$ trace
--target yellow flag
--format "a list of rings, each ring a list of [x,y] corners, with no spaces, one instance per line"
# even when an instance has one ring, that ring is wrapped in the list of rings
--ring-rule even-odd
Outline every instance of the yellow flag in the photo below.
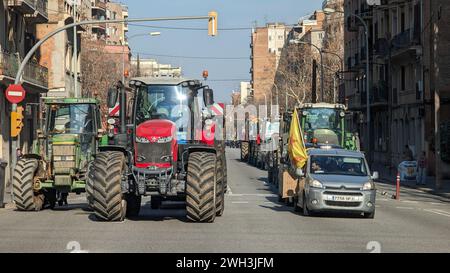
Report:
[[[304,141],[303,134],[300,127],[297,110],[295,109],[292,117],[290,129],[289,138],[288,150],[291,161],[297,168],[302,168],[306,164],[307,158],[307,153]]]

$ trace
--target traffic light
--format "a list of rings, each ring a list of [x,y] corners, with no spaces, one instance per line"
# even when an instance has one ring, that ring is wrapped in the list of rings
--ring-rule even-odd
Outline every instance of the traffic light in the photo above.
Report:
[[[211,36],[216,36],[217,34],[217,21],[218,13],[214,11],[212,11],[208,13],[209,18],[208,29],[208,35]]]
[[[18,106],[16,111],[15,112],[11,112],[11,137],[17,137],[20,133],[23,127],[23,117],[24,119],[23,112],[23,107]]]

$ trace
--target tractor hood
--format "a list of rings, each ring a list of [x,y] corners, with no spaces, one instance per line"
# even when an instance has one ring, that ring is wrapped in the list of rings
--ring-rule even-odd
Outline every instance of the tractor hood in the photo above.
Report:
[[[176,128],[175,123],[169,120],[162,120],[157,119],[153,120],[146,121],[137,126],[136,131],[136,137],[145,137],[151,141],[155,141],[159,138],[164,137],[170,137],[175,136]]]
[[[79,135],[75,134],[57,134],[52,136],[52,140],[53,144],[74,144],[79,143]]]

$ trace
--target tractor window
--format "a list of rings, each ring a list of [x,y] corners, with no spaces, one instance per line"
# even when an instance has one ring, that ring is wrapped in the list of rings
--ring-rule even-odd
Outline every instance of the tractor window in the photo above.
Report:
[[[52,134],[90,134],[94,133],[94,129],[95,118],[93,106],[88,104],[77,104],[67,105],[50,105],[50,117],[48,131]]]
[[[305,110],[304,113],[306,112],[306,116],[304,116],[304,126],[305,126],[304,130],[308,131],[312,130],[321,129],[329,129],[334,131],[338,131],[342,129],[341,123],[341,119],[339,116],[339,111],[335,109],[321,108],[310,108],[312,109]]]
[[[148,120],[157,119],[167,119],[176,122],[183,117],[183,112],[182,110],[184,106],[190,106],[191,101],[189,100],[188,89],[180,86],[172,86],[157,85],[153,86],[140,87],[137,97],[136,118],[136,124],[138,125]]]

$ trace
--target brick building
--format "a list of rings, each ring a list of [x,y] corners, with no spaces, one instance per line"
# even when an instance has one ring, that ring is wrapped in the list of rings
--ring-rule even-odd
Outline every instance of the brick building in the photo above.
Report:
[[[250,73],[252,77],[252,91],[250,96],[255,104],[264,104],[266,99],[269,104],[270,100],[271,90],[273,85],[275,74],[282,50],[286,42],[289,30],[284,24],[275,23],[271,23],[263,27],[258,27],[253,30],[251,39],[252,39],[250,46],[251,48],[251,60],[252,64]]]

